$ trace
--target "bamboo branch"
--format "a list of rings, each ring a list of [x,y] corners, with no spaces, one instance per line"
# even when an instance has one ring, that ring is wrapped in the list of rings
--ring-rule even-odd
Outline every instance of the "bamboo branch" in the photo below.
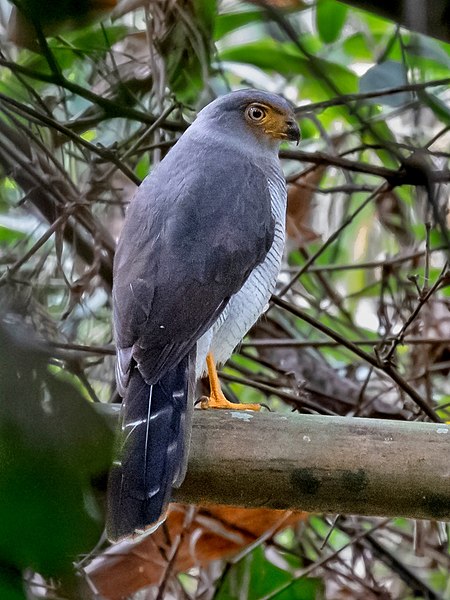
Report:
[[[450,520],[450,473],[448,459],[450,444],[450,426],[443,424],[305,415],[266,414],[236,411],[207,411],[195,410],[194,414],[192,438],[187,477],[180,489],[175,491],[174,499],[179,502],[199,504],[218,503],[240,506],[285,509],[299,509],[307,511],[379,516]],[[111,405],[102,409],[111,412]]]

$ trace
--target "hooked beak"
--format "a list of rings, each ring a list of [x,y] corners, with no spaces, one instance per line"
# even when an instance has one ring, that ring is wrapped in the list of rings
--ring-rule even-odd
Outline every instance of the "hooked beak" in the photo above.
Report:
[[[287,139],[291,141],[295,141],[298,146],[301,138],[301,133],[298,125],[295,119],[290,118],[285,121],[286,128],[285,132]]]

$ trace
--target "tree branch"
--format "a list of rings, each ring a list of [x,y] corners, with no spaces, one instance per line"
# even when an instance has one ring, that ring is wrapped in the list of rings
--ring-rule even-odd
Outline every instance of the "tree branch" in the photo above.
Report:
[[[175,491],[175,501],[198,504],[218,503],[241,506],[304,510],[308,511],[365,515],[450,520],[450,480],[448,476],[448,451],[450,440],[450,426],[443,424],[406,422],[372,419],[232,411],[207,411],[195,410],[194,414],[192,440],[187,477],[180,489]],[[118,414],[111,406],[103,405],[102,411]]]

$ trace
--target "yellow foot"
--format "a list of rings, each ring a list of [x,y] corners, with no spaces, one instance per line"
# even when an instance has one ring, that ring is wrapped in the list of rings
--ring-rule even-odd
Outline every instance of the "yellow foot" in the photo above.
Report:
[[[206,358],[208,373],[210,384],[210,397],[205,397],[201,399],[201,408],[204,409],[212,408],[217,409],[244,410],[250,410],[259,411],[261,407],[259,404],[242,404],[232,403],[227,400],[222,392],[213,356],[210,352]]]
[[[223,394],[217,395],[212,394],[209,398],[205,396],[201,399],[200,405],[202,409],[218,409],[241,410],[249,410],[258,411],[262,408],[259,404],[255,404],[233,403],[227,400]]]

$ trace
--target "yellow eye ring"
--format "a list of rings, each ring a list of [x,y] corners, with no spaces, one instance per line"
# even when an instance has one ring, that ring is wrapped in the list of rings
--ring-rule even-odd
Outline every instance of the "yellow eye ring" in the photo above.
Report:
[[[249,119],[254,122],[261,122],[266,116],[266,109],[260,105],[256,105],[254,104],[249,106],[246,110],[246,114]]]

